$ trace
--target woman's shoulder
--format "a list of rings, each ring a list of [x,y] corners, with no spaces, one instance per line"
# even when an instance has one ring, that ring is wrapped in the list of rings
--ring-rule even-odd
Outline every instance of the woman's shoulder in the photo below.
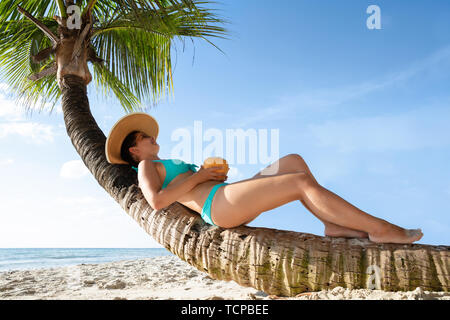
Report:
[[[148,166],[152,166],[157,168],[162,164],[154,160],[146,159],[140,161],[137,167],[139,171],[140,170],[143,169]]]
[[[156,171],[160,177],[163,173],[164,168],[163,164],[158,162],[154,162],[151,160],[146,159],[139,162],[138,166],[138,170],[141,171],[145,172],[146,171],[145,169],[149,167],[152,167],[156,169]],[[143,176],[142,174],[142,179],[146,179],[150,178],[148,177],[144,174]],[[138,176],[138,181],[139,179],[139,174]]]

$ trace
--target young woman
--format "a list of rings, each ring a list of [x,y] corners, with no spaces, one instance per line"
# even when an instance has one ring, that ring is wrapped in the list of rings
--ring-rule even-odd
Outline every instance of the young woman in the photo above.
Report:
[[[156,141],[159,129],[156,119],[145,113],[132,113],[119,120],[112,128],[106,144],[106,154],[108,162],[118,164],[131,164],[138,173],[139,186],[151,207],[155,209],[161,209],[176,201],[199,213],[207,223],[225,228],[232,228],[249,223],[262,213],[290,202],[298,200],[314,215],[323,222],[325,235],[335,237],[352,237],[369,238],[372,242],[385,243],[410,243],[420,240],[423,235],[420,229],[405,229],[373,216],[359,209],[319,184],[316,180],[302,157],[297,154],[288,154],[248,179],[232,183],[225,183],[226,177],[214,172],[219,168],[201,168],[197,171],[196,166],[177,159],[160,159],[158,155],[160,147]]]

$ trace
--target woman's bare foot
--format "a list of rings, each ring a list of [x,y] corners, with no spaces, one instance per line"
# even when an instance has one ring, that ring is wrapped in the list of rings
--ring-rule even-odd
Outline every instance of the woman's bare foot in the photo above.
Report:
[[[420,229],[405,229],[394,225],[389,223],[387,223],[385,227],[376,232],[369,233],[369,238],[372,242],[381,243],[396,243],[405,244],[412,243],[419,240],[424,236]]]
[[[324,232],[325,236],[336,237],[357,238],[368,238],[368,234],[365,232],[351,229],[334,224],[325,224],[325,228]]]

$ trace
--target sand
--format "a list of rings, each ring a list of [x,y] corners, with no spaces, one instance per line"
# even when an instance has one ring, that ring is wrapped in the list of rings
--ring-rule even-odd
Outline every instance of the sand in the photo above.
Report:
[[[317,300],[323,299],[344,300],[348,299],[393,300],[416,300],[433,299],[450,300],[450,293],[424,291],[420,288],[409,292],[389,292],[363,289],[353,290],[337,287],[332,290],[326,290],[308,293],[292,298],[282,298],[268,295],[261,291],[248,287],[243,287],[232,281],[220,281],[211,279],[207,274],[203,273],[176,257],[166,256],[137,260],[95,264],[84,264],[76,266],[18,271],[6,271],[0,273],[0,299],[17,299],[26,300],[31,299],[74,300],[98,299],[105,300],[146,300],[151,299],[198,300],[232,299],[247,300],[265,300],[278,299]]]

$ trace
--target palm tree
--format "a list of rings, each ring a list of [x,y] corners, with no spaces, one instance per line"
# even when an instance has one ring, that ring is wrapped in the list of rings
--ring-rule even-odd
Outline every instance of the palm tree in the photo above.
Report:
[[[146,201],[138,187],[136,174],[128,165],[110,165],[106,160],[104,149],[106,138],[91,114],[86,88],[92,79],[87,63],[91,62],[97,86],[105,93],[112,91],[127,111],[138,111],[142,102],[152,97],[155,101],[166,89],[173,90],[171,71],[170,49],[174,38],[197,37],[207,41],[208,36],[223,37],[227,30],[213,24],[225,22],[210,11],[199,6],[209,2],[193,0],[65,0],[12,0],[0,2],[0,63],[4,77],[27,110],[36,105],[42,110],[47,103],[52,104],[51,111],[60,97],[68,135],[84,163],[98,182],[147,233],[180,258],[216,279],[236,281],[240,285],[253,287],[275,295],[292,296],[305,291],[336,287],[363,288],[378,284],[383,290],[410,290],[420,286],[427,290],[450,290],[449,246],[375,244],[365,240],[322,237],[310,234],[263,228],[240,227],[226,230],[208,225],[196,213],[176,202],[161,210],[153,210]],[[80,8],[81,15],[77,17],[73,4]]]

